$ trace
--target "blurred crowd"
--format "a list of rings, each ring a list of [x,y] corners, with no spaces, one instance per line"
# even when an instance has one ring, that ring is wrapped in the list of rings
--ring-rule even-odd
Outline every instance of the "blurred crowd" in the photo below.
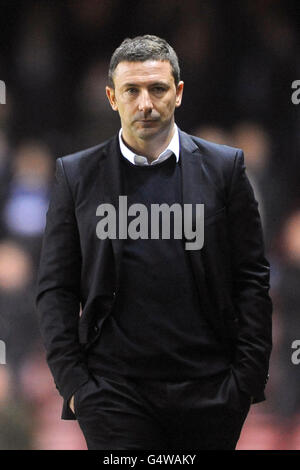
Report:
[[[53,182],[56,157],[101,143],[119,130],[118,116],[110,110],[104,91],[110,55],[123,39],[141,34],[156,34],[167,39],[178,53],[185,87],[183,103],[176,113],[176,123],[185,131],[211,141],[244,149],[247,171],[258,202],[264,228],[266,253],[271,265],[271,295],[274,303],[273,326],[273,350],[271,358],[270,377],[266,390],[267,401],[253,406],[238,444],[239,449],[300,449],[300,365],[291,363],[292,342],[300,338],[300,161],[300,106],[293,105],[291,98],[293,81],[300,78],[300,19],[296,1],[245,0],[241,2],[210,0],[167,0],[163,1],[80,0],[60,2],[15,1],[1,2],[0,29],[0,79],[6,83],[6,104],[0,104],[0,338],[6,344],[6,364],[0,364],[0,449],[87,449],[76,421],[60,421],[62,399],[58,394],[46,363],[34,303],[36,277],[47,208]]]

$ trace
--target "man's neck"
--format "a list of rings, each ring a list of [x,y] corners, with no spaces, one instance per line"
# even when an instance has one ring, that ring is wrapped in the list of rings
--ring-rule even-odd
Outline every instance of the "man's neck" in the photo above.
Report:
[[[124,135],[124,130],[122,133],[122,138],[126,146],[136,154],[139,155],[145,156],[149,162],[156,160],[159,155],[165,150],[171,141],[173,137],[175,130],[175,125],[174,122],[167,133],[163,133],[158,136],[152,138],[147,140],[140,139],[137,141],[132,141]]]

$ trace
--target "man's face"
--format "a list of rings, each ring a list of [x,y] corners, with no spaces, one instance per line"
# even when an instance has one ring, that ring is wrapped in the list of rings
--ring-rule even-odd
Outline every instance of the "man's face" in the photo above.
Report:
[[[120,62],[116,68],[114,74],[114,88],[106,87],[107,96],[113,109],[119,113],[123,130],[124,137],[127,138],[129,144],[140,139],[145,140],[153,138],[163,132],[170,130],[174,122],[174,112],[175,108],[180,106],[183,92],[183,82],[180,82],[176,88],[170,63],[166,61],[148,60],[144,62]]]

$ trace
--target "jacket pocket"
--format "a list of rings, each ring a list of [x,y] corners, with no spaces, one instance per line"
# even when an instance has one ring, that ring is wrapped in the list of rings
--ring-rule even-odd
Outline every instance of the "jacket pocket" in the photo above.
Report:
[[[79,406],[81,398],[81,394],[82,392],[86,387],[88,383],[89,385],[90,380],[89,380],[83,384],[75,391],[74,396],[74,413],[77,418]]]

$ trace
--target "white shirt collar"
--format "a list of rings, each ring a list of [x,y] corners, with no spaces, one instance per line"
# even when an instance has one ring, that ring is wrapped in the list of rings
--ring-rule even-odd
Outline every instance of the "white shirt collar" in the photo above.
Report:
[[[177,163],[179,161],[180,147],[179,140],[179,136],[178,129],[176,124],[174,124],[175,130],[174,134],[169,144],[163,152],[153,161],[149,164],[146,157],[136,154],[129,149],[125,144],[122,138],[122,128],[120,129],[119,134],[119,139],[120,149],[123,156],[133,164],[138,165],[154,165],[163,161],[170,157],[173,153],[175,155]]]

